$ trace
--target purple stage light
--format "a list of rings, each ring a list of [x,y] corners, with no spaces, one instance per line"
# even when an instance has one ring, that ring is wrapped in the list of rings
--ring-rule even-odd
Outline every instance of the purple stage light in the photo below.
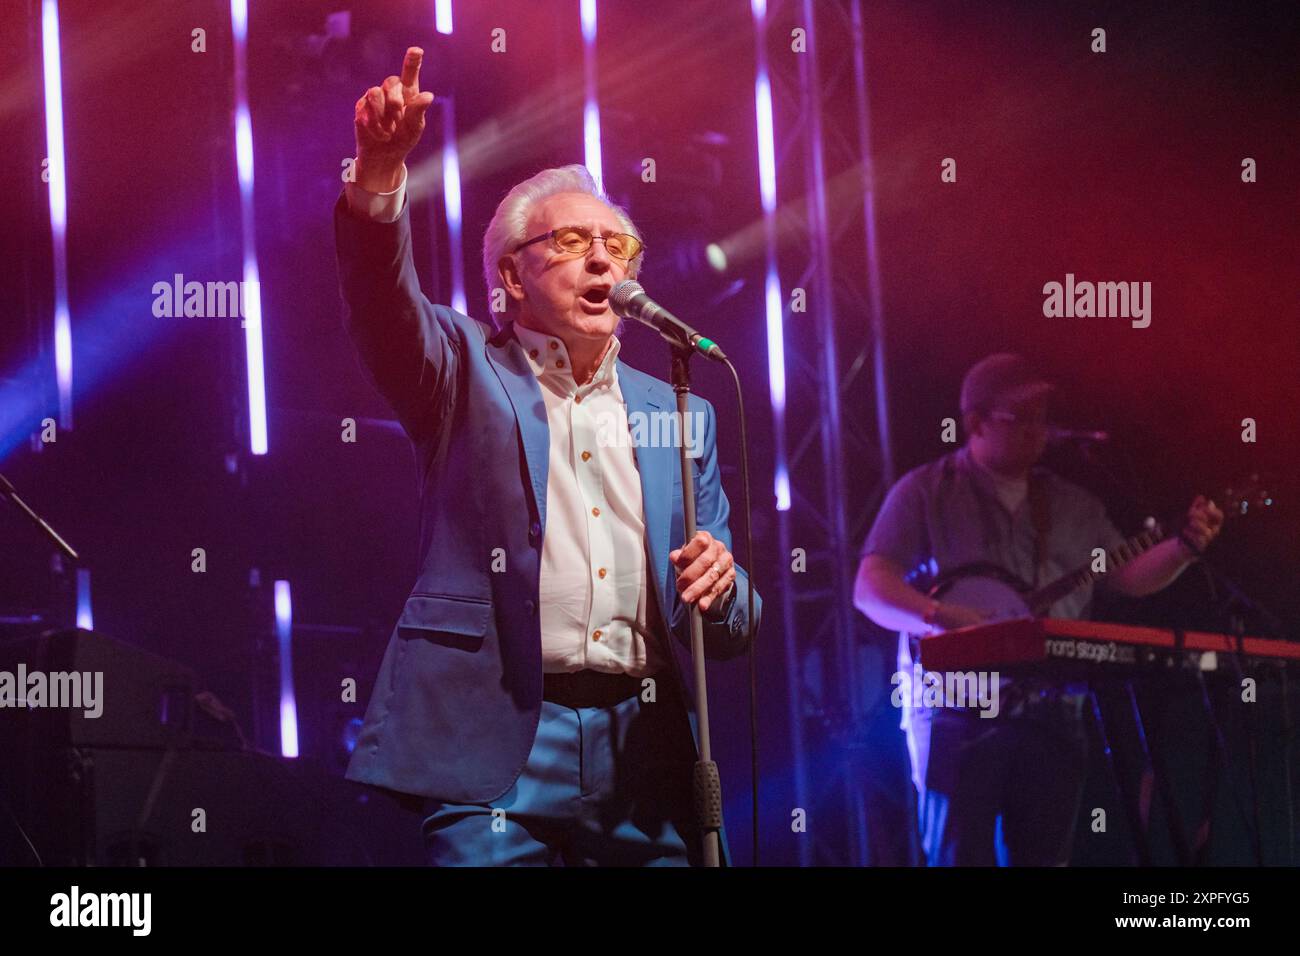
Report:
[[[55,365],[61,427],[72,430],[72,354],[66,254],[67,194],[64,140],[58,0],[42,0],[42,43],[48,183],[54,272],[54,301]]]
[[[91,598],[91,576],[88,568],[76,568],[76,626],[81,629],[88,630],[93,630],[93,616]]]
[[[597,90],[596,34],[597,24],[597,9],[596,0],[581,0],[580,11],[584,49],[584,111],[583,120],[584,134],[585,164],[600,190],[604,191],[600,120]]]
[[[766,24],[766,0],[752,0],[757,59],[755,89],[755,104],[760,190],[766,248],[765,304],[768,357],[769,388],[777,437],[774,488],[777,510],[787,511],[791,504],[788,466],[784,445],[784,418],[786,398],[783,326],[783,300],[776,260],[776,188],[775,143],[772,98],[765,46]]]
[[[462,243],[462,202],[458,143],[456,134],[454,100],[451,96],[440,98],[443,120],[443,179],[444,199],[449,238],[452,291],[452,308],[463,314],[467,314]]]
[[[275,618],[279,652],[281,753],[284,757],[299,757],[298,727],[292,668],[292,608],[290,583],[285,580],[275,580],[274,585]]]
[[[254,175],[254,148],[247,90],[247,48],[248,0],[231,0],[232,31],[234,40],[236,161],[239,185],[243,254],[243,324],[245,332],[250,450],[255,455],[265,455],[269,450],[259,273],[257,260],[253,203]]]
[[[452,4],[450,0],[435,0],[435,27],[438,33],[445,35],[451,35],[453,31]]]

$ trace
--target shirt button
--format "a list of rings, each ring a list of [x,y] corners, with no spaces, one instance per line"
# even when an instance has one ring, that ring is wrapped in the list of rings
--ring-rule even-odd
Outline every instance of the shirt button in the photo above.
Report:
[[[530,599],[525,601],[524,607],[527,615],[532,616],[534,612],[535,608],[535,603]]]
[[[556,364],[556,368],[564,368],[565,364],[563,359],[557,359]]]
[[[539,522],[534,522],[530,525],[529,532],[530,537],[536,538],[540,533],[541,530]]]
[[[549,347],[552,351],[558,349],[558,342],[553,340],[549,342]]]
[[[598,629],[593,632],[592,639],[598,642],[603,632]]]
[[[598,568],[598,577],[602,579],[606,577],[607,572],[606,568]]]
[[[582,397],[581,395],[577,395],[574,399],[575,403],[580,404],[582,401]]]
[[[592,507],[592,515],[598,517],[600,514],[600,509],[597,507]]]
[[[589,460],[591,457],[591,453],[585,450],[581,453],[581,457],[584,462]]]
[[[532,349],[528,352],[530,357],[536,359],[539,353],[537,349]]]

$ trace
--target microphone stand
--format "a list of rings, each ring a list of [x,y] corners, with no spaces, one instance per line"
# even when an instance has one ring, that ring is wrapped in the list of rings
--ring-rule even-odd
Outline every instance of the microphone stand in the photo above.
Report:
[[[7,498],[16,507],[51,541],[69,558],[73,561],[78,561],[78,554],[58,533],[26,504],[19,496],[15,488],[4,476],[0,474],[0,497]]]
[[[1252,614],[1279,637],[1290,639],[1282,621],[1260,602],[1251,597],[1220,569],[1202,559],[1198,563],[1210,586],[1213,597],[1216,584],[1228,595],[1217,610],[1226,622],[1236,642],[1236,648],[1226,656],[1231,664],[1233,676],[1239,687],[1244,679],[1244,640],[1247,623],[1246,615]],[[1247,745],[1249,792],[1252,816],[1249,822],[1256,865],[1264,866],[1258,774],[1258,741],[1253,707],[1241,706]],[[1282,663],[1279,668],[1282,699],[1282,759],[1285,778],[1285,798],[1288,826],[1288,856],[1294,864],[1295,842],[1295,808],[1292,784],[1291,749],[1292,728],[1288,698],[1289,687],[1286,679],[1287,663]]]
[[[690,625],[695,710],[697,719],[699,757],[694,768],[692,784],[697,822],[703,836],[703,862],[706,867],[720,867],[720,834],[722,823],[721,783],[716,763],[712,760],[709,723],[702,616],[696,601],[687,607]],[[671,343],[671,383],[677,398],[677,408],[681,439],[678,444],[682,483],[685,542],[692,541],[696,532],[696,505],[690,459],[687,453],[685,436],[690,388],[689,360],[696,349],[687,341],[671,339],[666,330],[660,329],[661,335]]]
[[[4,475],[0,473],[0,497],[8,500],[19,510],[51,541],[74,562],[78,560],[78,554],[53,528],[22,500],[14,486]],[[39,865],[44,865],[38,850],[19,819],[7,801],[0,795],[0,804],[16,828]]]
[[[649,299],[636,281],[627,279],[615,284],[609,295],[615,312],[622,317],[632,317],[658,331],[671,348],[671,383],[676,395],[681,437],[685,438],[690,387],[689,360],[696,351],[727,364],[734,377],[739,396],[741,384],[735,370],[718,345]],[[722,823],[721,788],[718,769],[711,756],[702,618],[697,602],[688,607],[699,755],[693,774],[693,793],[696,817],[703,836],[703,865],[719,867]],[[751,576],[747,590],[750,633],[750,686],[754,822],[754,861],[758,860],[758,792],[757,717],[755,705],[756,672],[753,645],[754,588]],[[684,439],[679,448],[682,486],[685,541],[690,542],[696,534],[696,504],[690,463]],[[747,551],[751,566],[753,560],[747,463],[743,472],[745,482]],[[740,407],[740,432],[744,443],[744,403]]]
[[[1254,615],[1280,637],[1290,639],[1281,620],[1260,602],[1246,594],[1231,578],[1203,558],[1196,564],[1205,577],[1216,614],[1236,639],[1236,650],[1225,655],[1238,682],[1243,678],[1242,647],[1247,622],[1241,615],[1229,613],[1234,606]],[[1205,677],[1198,666],[1193,670],[1200,693],[1202,709],[1208,722],[1211,753],[1207,761],[1202,803],[1202,817],[1197,832],[1194,861],[1198,866],[1205,862],[1213,818],[1213,793],[1217,787],[1216,758],[1225,774],[1230,774],[1232,765],[1226,737],[1213,705]],[[1229,775],[1228,786],[1249,834],[1256,865],[1264,866],[1257,761],[1257,739],[1251,709],[1242,707],[1248,751],[1248,788],[1251,808],[1244,806],[1234,782]],[[1286,780],[1289,855],[1294,858],[1295,847],[1293,794],[1291,784],[1290,743],[1291,723],[1284,663],[1282,667],[1283,719],[1284,738],[1283,757]],[[1124,481],[1095,454],[1090,441],[1079,449],[1084,461],[1104,474],[1117,488],[1127,491],[1130,501],[1142,501],[1136,481]],[[1218,588],[1228,593],[1220,604]],[[1137,476],[1130,459],[1130,474]],[[1181,634],[1181,628],[1175,628],[1175,634]]]

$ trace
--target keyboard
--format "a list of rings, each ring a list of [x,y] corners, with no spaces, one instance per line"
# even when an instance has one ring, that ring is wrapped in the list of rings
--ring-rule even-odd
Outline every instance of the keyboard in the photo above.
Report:
[[[1274,639],[1194,631],[1178,633],[1171,629],[1049,618],[1023,618],[949,631],[919,639],[920,659],[923,669],[936,671],[1061,669],[1088,672],[1113,668],[1166,666],[1171,662],[1191,664],[1203,670],[1218,670],[1220,655],[1240,654],[1244,659],[1285,664],[1300,662],[1300,643]]]

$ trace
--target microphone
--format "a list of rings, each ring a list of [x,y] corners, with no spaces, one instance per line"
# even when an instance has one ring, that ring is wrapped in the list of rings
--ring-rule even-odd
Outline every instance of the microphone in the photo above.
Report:
[[[621,318],[630,318],[641,322],[658,331],[662,337],[673,344],[685,343],[707,357],[719,361],[726,361],[726,356],[717,344],[692,328],[651,299],[640,284],[634,280],[626,279],[615,284],[608,295],[612,311]]]
[[[1103,443],[1111,440],[1108,432],[1100,430],[1082,430],[1053,427],[1048,428],[1048,437],[1051,442],[1096,442]]]

